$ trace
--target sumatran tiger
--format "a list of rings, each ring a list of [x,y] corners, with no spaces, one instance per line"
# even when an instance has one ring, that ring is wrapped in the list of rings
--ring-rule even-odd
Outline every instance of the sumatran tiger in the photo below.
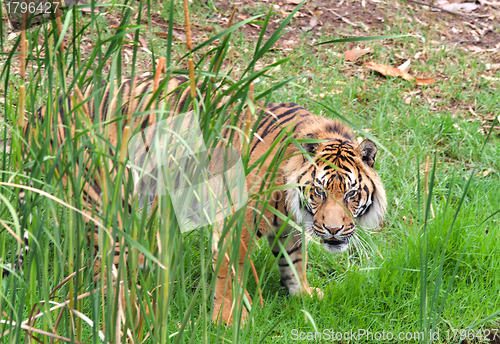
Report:
[[[386,194],[382,183],[374,168],[377,146],[367,138],[358,145],[349,128],[341,122],[316,116],[301,106],[290,102],[277,104],[258,103],[259,112],[252,120],[251,139],[248,146],[250,164],[267,154],[261,169],[253,169],[246,177],[247,187],[253,192],[261,190],[270,166],[275,168],[273,184],[275,188],[266,203],[251,197],[246,207],[245,222],[253,226],[251,231],[243,230],[241,235],[240,272],[247,256],[245,251],[252,246],[253,238],[267,237],[274,257],[279,257],[278,264],[282,283],[292,295],[303,294],[317,294],[321,297],[321,291],[309,286],[306,277],[306,262],[302,251],[305,247],[302,241],[304,234],[296,230],[297,226],[305,229],[306,234],[320,239],[325,250],[330,253],[345,251],[356,234],[357,226],[372,228],[380,225],[386,210]],[[135,84],[134,101],[130,102],[131,80],[126,80],[111,94],[108,85],[98,109],[94,106],[94,100],[89,100],[86,111],[91,122],[108,122],[109,144],[117,147],[119,126],[109,116],[143,112],[152,96],[153,79],[140,77]],[[215,289],[213,313],[213,319],[232,323],[233,301],[231,293],[231,273],[227,254],[218,273]],[[170,78],[162,95],[173,113],[181,113],[188,98],[187,79],[181,76]],[[83,200],[88,203],[87,212],[96,214],[101,211],[101,186],[97,175],[83,186]],[[64,99],[59,100],[57,123],[57,141],[62,144],[67,133],[63,124],[71,123],[74,128],[74,121],[65,118],[65,108],[71,111],[76,97],[69,97],[63,107]],[[134,116],[133,129],[146,128],[156,122],[156,114]],[[241,151],[242,138],[234,134],[232,145]],[[35,117],[38,123],[43,122],[46,109],[42,108]],[[220,231],[214,230],[214,251],[220,238]],[[122,110],[115,111],[117,104],[117,94],[121,95]],[[90,88],[85,91],[84,99],[88,98],[94,89]],[[224,139],[231,137],[228,130],[222,133]],[[285,230],[278,236],[278,232],[285,223]],[[286,144],[272,144],[278,139]],[[117,243],[114,250],[119,251],[121,246]],[[91,235],[95,226],[89,224]],[[24,133],[30,131],[27,125]],[[99,244],[94,238],[94,246]],[[273,166],[278,160],[279,166]]]

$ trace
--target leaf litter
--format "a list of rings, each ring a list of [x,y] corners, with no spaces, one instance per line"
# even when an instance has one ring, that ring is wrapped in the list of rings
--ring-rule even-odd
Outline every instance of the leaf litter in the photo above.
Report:
[[[365,63],[366,67],[379,73],[385,76],[400,77],[408,81],[413,81],[419,86],[427,85],[435,83],[435,78],[418,78],[413,76],[405,70],[393,67],[388,65],[382,64],[377,63],[373,61]]]

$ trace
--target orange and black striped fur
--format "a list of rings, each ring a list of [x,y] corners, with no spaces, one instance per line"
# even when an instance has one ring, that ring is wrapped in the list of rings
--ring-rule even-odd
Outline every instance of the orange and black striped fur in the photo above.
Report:
[[[140,77],[135,79],[135,85],[132,85],[131,79],[124,79],[120,86],[108,84],[105,89],[98,109],[94,98],[90,96],[96,90],[92,87],[88,87],[83,95],[78,96],[76,93],[66,99],[60,97],[53,116],[52,123],[56,123],[56,134],[57,148],[72,143],[67,137],[68,128],[72,135],[77,131],[88,130],[92,124],[101,123],[110,123],[106,125],[97,125],[101,130],[100,134],[106,139],[107,154],[113,156],[119,152],[119,140],[125,126],[128,125],[132,127],[132,131],[139,128],[143,129],[154,125],[157,121],[156,113],[151,113],[144,115],[137,114],[154,108],[154,104],[150,104],[152,99],[153,79],[145,77]],[[90,218],[102,212],[103,173],[116,175],[116,168],[107,164],[93,166],[91,157],[85,149],[83,159],[85,164],[84,179],[88,180],[83,184],[82,193],[83,201],[87,205],[83,210]],[[182,86],[187,80],[183,77],[174,77],[167,83],[166,92],[168,96],[163,98],[163,91],[160,95],[169,105],[169,110],[178,114],[184,107],[187,97],[188,89]],[[89,232],[89,238],[94,244],[95,252],[98,252],[99,238],[97,225],[88,222]],[[63,186],[67,186],[70,173],[73,177],[82,178],[78,165],[74,164],[74,170],[62,175]],[[45,122],[47,108],[43,107],[38,110],[35,120],[35,129]],[[120,243],[115,239],[115,265],[119,259]],[[23,131],[31,144],[29,133],[33,129],[28,121]],[[127,120],[129,112],[133,115],[132,126]],[[144,265],[144,257],[139,254],[140,266]],[[145,138],[145,143],[150,143],[152,139],[152,135]],[[51,146],[54,151],[55,145],[54,138],[51,138]],[[91,101],[85,103],[82,101],[91,97]],[[129,203],[124,201],[124,207],[130,207]],[[117,117],[122,117],[122,122],[116,121]],[[73,114],[67,117],[66,112]],[[97,270],[96,277],[101,273]],[[92,172],[94,176],[87,176]],[[96,268],[100,264],[96,261]],[[73,104],[82,104],[77,107]],[[93,139],[91,144],[95,144]]]
[[[386,209],[386,195],[382,182],[373,168],[377,151],[376,145],[371,140],[365,140],[358,145],[349,129],[340,122],[316,116],[299,105],[292,103],[267,104],[262,117],[255,125],[250,150],[250,164],[266,153],[276,138],[284,130],[289,131],[295,139],[315,139],[323,142],[304,141],[300,146],[294,143],[283,146],[277,145],[260,170],[250,173],[247,177],[247,186],[252,190],[259,190],[267,172],[272,165],[277,153],[282,156],[273,186],[300,184],[300,186],[287,188],[272,193],[266,205],[277,210],[286,217],[290,216],[295,223],[304,228],[307,233],[320,239],[326,251],[332,253],[345,251],[355,234],[357,224],[364,227],[376,227],[382,222]],[[309,294],[317,292],[321,297],[321,292],[308,286],[305,269],[306,263],[303,259],[302,233],[289,226],[279,238],[274,238],[285,220],[255,200],[249,203],[246,214],[246,223],[255,223],[256,213],[263,214],[265,220],[258,221],[253,233],[242,232],[243,243],[248,246],[254,234],[258,237],[267,236],[273,254],[280,257],[278,261],[282,284],[287,287],[291,294],[305,293]],[[229,320],[232,303],[230,296],[226,295],[222,315],[224,320]],[[279,249],[278,239],[284,247],[297,273],[296,276]],[[216,297],[223,294],[223,284],[217,283]],[[221,270],[220,279],[223,283],[227,275],[227,270]]]
[[[259,191],[265,180],[269,184],[267,173],[274,168],[275,172],[272,183],[276,187],[287,184],[296,186],[273,192],[266,203],[250,197],[245,216],[246,223],[254,226],[252,231],[243,230],[239,262],[241,271],[246,255],[246,249],[251,246],[253,237],[267,236],[274,256],[279,256],[278,264],[282,282],[292,294],[317,292],[308,286],[306,275],[306,263],[303,259],[302,234],[293,228],[302,227],[309,234],[320,239],[327,252],[344,252],[355,235],[357,226],[374,227],[380,225],[386,210],[386,195],[380,179],[373,168],[377,149],[373,141],[367,140],[358,145],[349,129],[340,122],[316,116],[295,103],[270,104],[260,104],[260,112],[253,120],[249,151],[251,164],[268,152],[276,138],[285,130],[287,134],[280,139],[283,144],[277,144],[260,169],[255,169],[246,177],[249,194]],[[231,272],[226,258],[219,271],[215,291],[213,318],[229,322],[232,320],[233,302],[231,295]],[[181,86],[186,80],[180,76],[168,81],[166,100],[174,114],[180,112],[187,98],[187,88]],[[116,105],[116,98],[107,91],[97,112],[92,103],[88,106],[88,115],[92,122],[97,115],[100,122],[109,121]],[[89,205],[89,212],[99,212],[101,188],[98,175],[83,187],[84,199]],[[143,111],[151,95],[152,80],[141,80],[137,84],[135,95],[148,94],[144,97],[138,97],[132,106],[132,111],[136,113]],[[156,115],[135,116],[133,127],[145,128],[155,123]],[[121,89],[123,109],[121,113],[127,114],[129,110],[130,79],[123,84]],[[118,144],[118,125],[112,122],[108,129],[109,141],[115,148]],[[278,240],[284,247],[298,275],[293,273],[278,245]],[[277,232],[282,226],[287,216],[296,226],[288,225],[281,237],[276,238]],[[234,134],[233,147],[241,149],[241,138]],[[213,229],[215,248],[219,239],[219,230]],[[66,133],[58,129],[58,141],[63,142]],[[64,114],[62,107],[59,111],[59,122],[64,123]],[[278,167],[273,160],[277,154],[281,155]],[[300,141],[300,139],[315,139],[319,141]],[[280,212],[284,217],[278,216],[272,208]],[[39,115],[40,121],[44,118],[43,110]],[[92,90],[87,90],[85,99]],[[115,150],[110,150],[110,154],[115,154]],[[223,136],[230,137],[226,131]],[[117,243],[116,250],[120,249]]]

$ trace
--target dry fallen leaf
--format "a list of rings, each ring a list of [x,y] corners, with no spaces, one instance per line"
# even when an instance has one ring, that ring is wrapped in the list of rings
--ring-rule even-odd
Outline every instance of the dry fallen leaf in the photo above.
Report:
[[[471,12],[479,7],[479,6],[473,3],[445,3],[440,5],[439,6],[439,7],[449,11],[454,11]]]
[[[366,67],[370,69],[374,70],[386,76],[402,77],[404,79],[409,81],[413,80],[413,76],[406,72],[394,67],[382,64],[379,64],[372,61],[369,62],[365,64]]]
[[[168,38],[168,34],[163,32],[155,32],[153,33],[159,37],[164,38]]]
[[[91,13],[92,11],[90,7],[85,7],[78,9],[82,12],[87,13]],[[95,14],[99,14],[100,10],[98,8],[94,8],[94,12]]]
[[[139,36],[139,41],[140,43],[143,48],[147,48],[148,47],[148,43],[147,42],[143,37]]]
[[[346,61],[350,61],[354,62],[355,61],[364,54],[373,52],[373,50],[371,49],[353,49],[355,50],[350,50],[346,51],[344,56]]]
[[[431,84],[435,82],[435,78],[416,78],[407,72],[391,66],[380,64],[371,61],[365,64],[365,66],[370,69],[374,70],[386,76],[402,77],[404,80],[411,81],[415,80],[416,84],[420,86],[425,85]]]
[[[492,170],[493,169],[489,168],[482,173],[485,178]]]
[[[492,81],[500,81],[500,78],[488,76],[486,75],[481,75],[481,77],[487,80]]]
[[[480,47],[471,45],[467,45],[466,48],[470,51],[474,52],[475,53],[483,52],[485,50],[481,48]]]
[[[494,9],[494,7],[498,7],[500,6],[500,2],[496,1],[479,0],[479,4],[480,2],[481,6],[488,5],[492,6]]]
[[[80,5],[88,5],[88,7],[80,8],[80,12],[81,11],[85,13],[90,13],[92,12],[90,4],[85,0],[81,0],[77,3]],[[94,13],[99,14],[100,10],[99,8],[94,8]]]
[[[286,3],[289,4],[296,5],[300,4],[302,0],[286,0]]]
[[[411,61],[411,59],[408,59],[408,60],[399,66],[398,69],[399,69],[405,72],[409,72],[410,65]]]
[[[244,20],[248,19],[248,17],[240,14],[236,17],[242,20]],[[250,23],[247,24],[255,28],[260,28],[259,26],[255,24],[250,22]]]
[[[186,40],[186,36],[185,34],[175,30],[172,30],[172,33],[173,37],[178,39],[182,41],[184,41]],[[168,34],[164,32],[155,32],[154,34],[162,38],[168,38]],[[193,40],[195,40],[194,38]]]
[[[318,23],[316,16],[312,16],[310,22],[308,26],[301,27],[303,28],[301,29],[305,31],[309,31],[313,29]]]
[[[433,78],[417,78],[416,76],[415,81],[416,79],[416,84],[419,86],[427,85],[435,83],[435,79]]]

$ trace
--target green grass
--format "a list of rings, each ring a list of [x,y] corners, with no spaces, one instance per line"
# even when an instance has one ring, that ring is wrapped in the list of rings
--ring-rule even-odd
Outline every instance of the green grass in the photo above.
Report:
[[[435,343],[445,343],[453,329],[494,329],[499,327],[500,222],[500,143],[497,129],[487,139],[470,110],[484,117],[500,115],[498,85],[484,79],[485,62],[457,47],[428,43],[424,63],[412,62],[412,73],[419,76],[439,76],[435,84],[421,88],[401,79],[382,77],[358,64],[346,62],[336,55],[348,49],[348,43],[331,44],[313,47],[313,43],[339,38],[331,33],[297,33],[293,50],[269,50],[257,62],[253,59],[257,38],[250,38],[243,29],[232,34],[234,77],[252,79],[253,72],[242,74],[252,61],[260,68],[285,58],[290,58],[268,77],[260,76],[255,83],[256,96],[287,79],[293,79],[273,92],[268,100],[275,102],[297,102],[316,114],[336,118],[326,107],[334,109],[357,127],[374,136],[385,149],[380,149],[375,165],[388,193],[388,212],[383,227],[369,235],[375,247],[368,257],[362,252],[329,255],[316,245],[309,245],[308,284],[323,289],[324,299],[290,297],[279,282],[279,273],[265,238],[251,256],[262,282],[264,309],[260,309],[256,297],[256,283],[249,273],[247,288],[254,300],[250,321],[241,328],[211,324],[211,288],[215,279],[211,269],[211,227],[179,235],[176,222],[167,213],[173,209],[168,199],[161,198],[159,215],[149,223],[143,212],[126,218],[122,229],[134,239],[127,241],[129,249],[145,247],[171,270],[165,272],[155,263],[139,273],[138,281],[125,282],[127,292],[138,295],[139,311],[128,297],[124,302],[126,328],[134,328],[137,313],[145,315],[142,332],[131,335],[141,339],[150,331],[149,343],[163,342],[252,343],[295,342],[295,334],[327,330],[342,332],[359,331],[402,333],[440,329],[440,339]],[[116,341],[117,294],[111,291],[75,301],[75,296],[95,290],[90,267],[49,296],[58,284],[93,258],[85,239],[84,220],[66,207],[44,196],[27,197],[27,207],[18,207],[18,188],[1,185],[0,219],[20,236],[26,227],[30,233],[30,251],[23,270],[1,280],[2,342],[15,343],[28,338],[28,332],[5,322],[27,320],[35,306],[46,311],[51,306],[71,299],[71,307],[90,318],[96,325],[91,328],[65,307],[55,333],[63,337],[98,342],[98,328],[105,326],[104,336]],[[76,45],[68,40],[64,59],[46,53],[28,69],[27,108],[30,119],[37,107],[53,102],[52,94],[62,95],[61,84],[73,90],[72,79],[83,85],[98,76],[139,74],[154,67],[152,55],[140,49],[118,53],[125,43],[108,23],[126,15],[117,6],[100,17],[79,16],[76,27],[69,21],[67,37],[78,36]],[[19,66],[19,56],[11,53],[16,40],[5,40],[7,27],[3,27],[0,67],[2,78],[0,85],[2,138],[13,135],[11,154],[2,154],[1,180],[26,185],[32,180],[33,186],[82,209],[82,196],[74,197],[85,175],[75,176],[72,186],[64,190],[52,167],[72,168],[79,153],[64,146],[66,160],[49,152],[47,141],[31,151],[33,155],[24,159],[16,126],[19,74],[5,74]],[[185,46],[157,36],[154,32],[168,32],[169,6],[151,2],[151,10],[165,26],[148,25],[148,12],[143,11],[144,26],[140,31],[154,57],[167,56],[167,46],[172,46],[172,70],[186,69]],[[425,48],[415,36],[389,40],[355,43],[375,51],[360,60],[397,65],[402,62],[394,56],[394,51],[410,58]],[[191,3],[191,18],[203,27],[215,27],[216,33],[197,31],[198,44],[224,30],[216,24],[211,0],[205,5]],[[432,38],[435,29],[395,20],[390,29],[376,34],[393,35],[420,32]],[[10,261],[21,248],[7,230],[0,231],[0,256],[3,264]],[[221,37],[217,47],[214,43],[193,54],[198,70],[208,71],[212,56],[224,45]],[[425,210],[424,171],[427,155],[437,163],[431,165],[432,212]],[[101,219],[116,232],[115,217],[121,200],[110,191],[108,206]],[[55,310],[29,326],[49,332],[54,328],[61,310]],[[28,41],[48,48],[43,27],[29,31]],[[174,249],[157,253],[156,232],[171,244]],[[175,4],[172,28],[184,25],[180,4]],[[248,16],[266,14],[267,5],[246,8]],[[95,145],[94,159],[106,157],[104,146]],[[235,92],[243,98],[249,88],[239,86]],[[102,60],[103,74],[91,72]],[[31,171],[16,169],[16,162],[31,167]],[[86,131],[73,142],[83,142],[90,134]],[[284,17],[272,10],[270,22]],[[49,336],[34,334],[45,343],[51,342]],[[115,44],[117,49],[108,57],[105,52]],[[375,342],[365,337],[348,342]],[[134,11],[126,25],[135,25]],[[134,41],[134,27],[125,41]],[[89,42],[97,43],[93,48],[80,48]],[[113,184],[128,185],[125,177]],[[227,54],[220,73],[226,73]],[[87,64],[86,77],[78,69]],[[27,222],[29,212],[33,214],[33,224]],[[91,22],[92,32],[82,24]],[[404,102],[412,94],[411,103]]]

